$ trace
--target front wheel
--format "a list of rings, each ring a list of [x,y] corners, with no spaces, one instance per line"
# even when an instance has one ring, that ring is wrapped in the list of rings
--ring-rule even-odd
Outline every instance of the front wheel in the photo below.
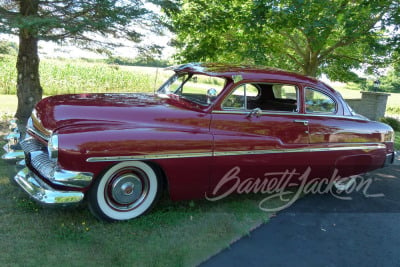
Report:
[[[94,183],[88,194],[89,210],[98,218],[107,221],[117,221],[133,219],[147,212],[154,204],[160,195],[161,189],[160,180],[155,171],[147,163],[136,161],[122,162],[115,165],[106,171],[103,176],[98,178]]]

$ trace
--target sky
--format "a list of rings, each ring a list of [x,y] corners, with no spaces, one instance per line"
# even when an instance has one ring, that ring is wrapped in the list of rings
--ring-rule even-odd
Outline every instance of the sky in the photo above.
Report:
[[[106,58],[106,56],[70,45],[61,45],[51,42],[39,41],[39,56],[47,58],[92,58],[96,59],[101,58]],[[171,35],[161,36],[155,35],[154,33],[150,33],[145,36],[142,44],[152,44],[152,43],[161,45],[166,47],[165,48],[162,55],[162,59],[166,59],[170,57],[174,54],[174,48],[168,46],[168,42],[170,41]],[[137,52],[135,48],[126,46],[127,47],[119,47],[114,49],[113,54],[116,56],[128,58],[134,58],[137,56]],[[12,35],[0,34],[0,40],[6,40],[18,43],[18,37]]]
[[[60,57],[63,58],[106,58],[106,56],[70,45],[62,45],[51,42],[39,41],[39,57],[54,58]],[[174,48],[167,45],[172,37],[172,33],[167,33],[163,36],[157,35],[154,33],[148,31],[143,33],[145,35],[141,44],[144,45],[157,44],[165,47],[165,48],[162,54],[162,59],[166,59],[171,58],[175,51]],[[128,46],[115,48],[112,52],[116,56],[128,58],[135,58],[137,55],[137,51],[134,47],[136,44],[132,43]],[[160,7],[144,0],[144,4],[146,8],[156,13],[160,13]],[[0,34],[0,40],[7,40],[12,41],[18,43],[18,37],[12,35]],[[129,44],[129,42],[124,41],[124,43]]]

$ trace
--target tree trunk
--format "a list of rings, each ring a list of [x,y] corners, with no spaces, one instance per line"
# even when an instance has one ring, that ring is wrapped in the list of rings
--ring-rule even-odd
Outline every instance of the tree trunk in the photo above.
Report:
[[[18,120],[18,126],[21,132],[21,136],[24,136],[26,124],[36,103],[40,101],[42,97],[42,88],[40,84],[39,69],[38,44],[38,39],[36,35],[36,31],[28,28],[20,28],[19,35],[19,48],[17,62],[16,66],[17,70],[17,86],[18,108],[15,116]],[[24,0],[20,2],[20,13],[24,16],[33,16],[37,15],[38,9],[38,1]]]
[[[303,68],[303,74],[312,77],[316,77],[319,66],[319,62],[316,54],[312,54],[310,53],[309,61],[304,63]]]

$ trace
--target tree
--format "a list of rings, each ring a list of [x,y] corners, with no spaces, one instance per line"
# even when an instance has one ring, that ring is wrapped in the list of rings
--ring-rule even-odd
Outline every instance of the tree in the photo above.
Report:
[[[138,50],[137,61],[148,66],[161,60],[162,52],[163,47],[159,45],[149,45],[151,46],[138,47]]]
[[[7,41],[0,41],[0,54],[4,54],[15,55],[17,53],[18,49],[16,43]]]
[[[263,0],[222,0],[218,1],[200,0],[182,0],[174,8],[179,12],[166,12],[177,35],[174,45],[179,49],[178,58],[191,61],[227,61],[231,62],[260,64],[283,68],[302,73],[314,77],[324,73],[334,80],[356,80],[358,76],[350,70],[366,65],[377,67],[388,64],[392,56],[392,52],[399,47],[398,34],[399,9],[400,5],[398,1],[382,0],[360,0],[356,1],[344,0],[321,1],[305,0],[281,0],[277,1]]]
[[[100,47],[104,45],[117,45],[117,41],[121,38],[136,42],[140,42],[141,32],[144,27],[152,26],[156,18],[154,14],[145,8],[141,0],[64,0],[21,0],[17,1],[5,0],[0,0],[0,33],[19,35],[19,45],[17,63],[17,85],[18,107],[16,114],[19,123],[19,127],[22,131],[35,105],[42,97],[42,88],[40,82],[39,70],[38,41],[42,40],[58,42],[71,42],[85,48],[96,46]]]

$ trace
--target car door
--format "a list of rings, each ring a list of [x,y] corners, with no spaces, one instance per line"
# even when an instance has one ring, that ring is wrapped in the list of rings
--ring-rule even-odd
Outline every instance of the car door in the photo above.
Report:
[[[291,84],[261,82],[243,83],[233,85],[231,92],[212,113],[212,118],[210,129],[214,139],[212,181],[212,195],[221,194],[249,178],[288,180],[297,176],[305,170],[307,163],[307,155],[309,140],[308,124],[299,112],[301,97],[298,86]],[[293,175],[286,173],[294,171]]]
[[[313,171],[317,176],[330,178],[341,177],[357,174],[379,167],[374,165],[376,161],[373,157],[379,157],[379,150],[382,150],[381,137],[378,132],[374,133],[368,128],[370,125],[368,121],[361,117],[349,116],[344,116],[342,107],[343,103],[339,96],[327,90],[309,86],[304,86],[304,97],[305,101],[304,110],[304,120],[308,122],[310,135],[310,151],[314,154],[313,161]]]

